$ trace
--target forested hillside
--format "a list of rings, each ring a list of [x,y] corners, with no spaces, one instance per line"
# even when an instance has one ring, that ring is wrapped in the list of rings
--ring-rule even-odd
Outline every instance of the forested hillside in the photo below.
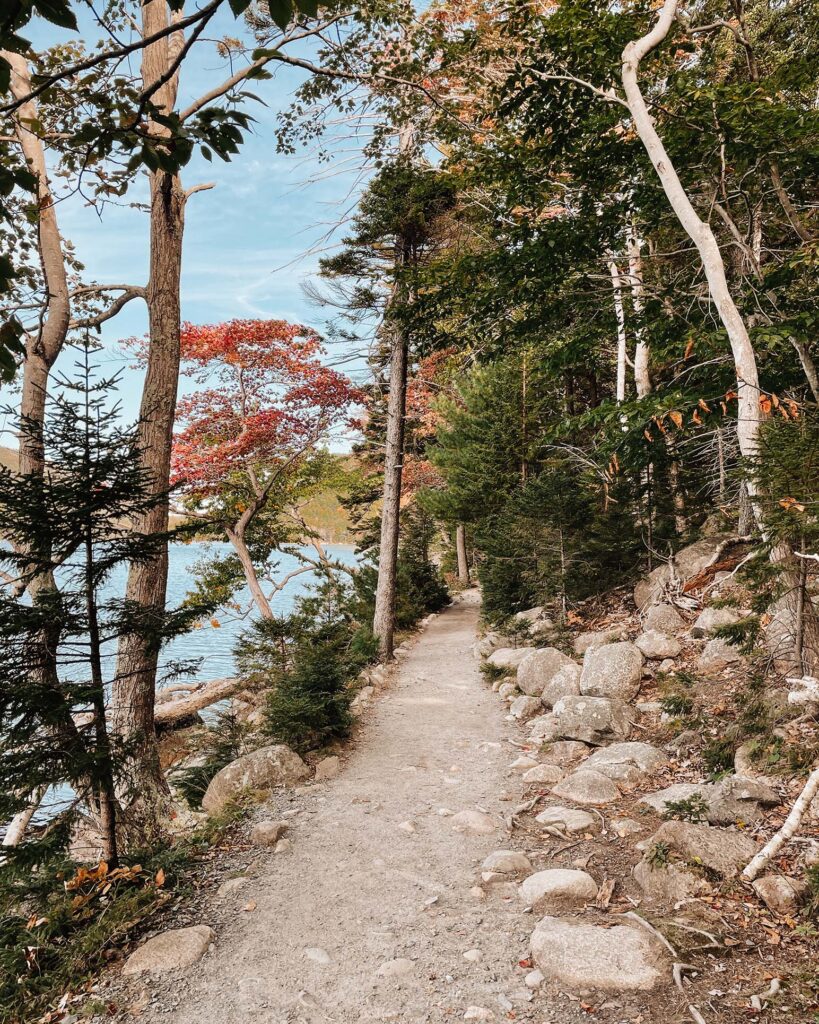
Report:
[[[157,1012],[182,1022],[208,1012],[279,1011],[289,1019],[406,1020],[581,1020],[816,1020],[819,997],[813,966],[819,888],[819,8],[814,0],[512,0],[370,0],[321,6],[310,0],[129,0],[112,4],[19,0],[0,13],[0,367],[4,431],[0,453],[0,1018],[9,1022]],[[226,982],[144,995],[124,980],[211,963],[233,877],[266,882],[226,931]],[[279,202],[289,245],[302,236],[310,279],[299,282],[275,240],[240,233],[231,254],[201,242],[218,207],[203,205],[228,182],[218,213],[246,226]],[[480,935],[482,900],[493,936],[519,933],[518,902],[541,916],[525,950],[491,948],[481,979],[423,958],[422,945],[453,957],[452,935]],[[97,281],[69,236],[74,228],[94,255],[121,241],[148,276]],[[304,902],[279,915],[273,856],[290,865],[294,823],[305,837]],[[307,239],[303,205],[281,183],[284,166],[323,186]],[[280,922],[261,982],[246,975],[257,905],[261,930]],[[346,981],[329,983],[334,956],[301,938],[325,913]],[[388,852],[356,805],[366,803],[401,835]],[[278,292],[236,286],[235,260],[276,280]],[[428,890],[423,929],[396,878]],[[95,986],[109,959],[125,965],[107,1002]],[[382,890],[388,951],[361,927],[381,906]],[[123,211],[140,215],[141,235],[114,237]],[[303,946],[317,987],[314,998],[291,952]],[[463,955],[476,973],[483,953],[477,940]],[[137,307],[148,329],[136,338],[128,325]],[[458,881],[489,853],[472,888]],[[502,827],[507,850],[481,848]],[[497,752],[509,741],[520,756],[509,766]],[[301,869],[286,865],[287,886],[300,887]],[[214,292],[190,284],[204,266]]]

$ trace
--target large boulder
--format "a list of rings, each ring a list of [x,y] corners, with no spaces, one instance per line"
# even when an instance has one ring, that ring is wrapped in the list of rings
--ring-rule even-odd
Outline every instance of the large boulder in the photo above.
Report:
[[[765,782],[754,778],[733,775],[717,783],[678,783],[658,792],[649,794],[641,798],[640,803],[650,807],[659,814],[668,815],[672,809],[669,805],[677,805],[683,802],[696,802],[703,818],[713,825],[756,822],[761,817],[763,808],[779,805],[779,795]]]
[[[764,781],[753,778],[734,775],[728,777],[713,785],[708,796],[708,808],[707,819],[712,824],[750,823],[760,819],[763,808],[777,806],[781,801],[776,791]]]
[[[563,777],[564,773],[562,769],[556,765],[552,764],[539,764],[528,769],[523,776],[522,781],[528,785],[542,785],[551,786],[560,781]]]
[[[488,658],[487,663],[494,668],[509,671],[515,671],[518,667],[523,659],[534,649],[530,647],[524,647],[510,648],[509,647],[496,649]]]
[[[772,912],[782,917],[794,917],[798,912],[808,893],[808,885],[804,881],[792,879],[782,875],[766,874],[757,879],[753,883],[753,887],[757,894]]]
[[[583,870],[555,868],[539,871],[526,877],[519,887],[518,894],[523,903],[538,913],[554,914],[581,909],[596,899],[598,888],[593,878]]]
[[[518,612],[513,616],[513,621],[518,624],[524,624],[533,622],[544,617],[544,608],[541,606],[537,606]]]
[[[700,655],[697,662],[697,668],[703,672],[717,672],[731,665],[742,661],[743,657],[737,647],[720,638],[715,638],[708,641]]]
[[[507,850],[498,850],[489,855],[483,862],[482,867],[484,871],[513,875],[525,875],[532,870],[532,865],[526,856],[519,852]]]
[[[583,769],[591,769],[617,782],[633,786],[647,774],[653,774],[668,763],[668,757],[659,749],[649,744],[640,742],[622,742],[609,745],[598,749],[583,763]]]
[[[145,973],[162,973],[189,966],[199,961],[215,938],[215,934],[209,926],[198,925],[190,927],[168,930],[149,939],[129,956],[122,969],[124,975],[133,975]]]
[[[626,701],[633,699],[639,691],[642,673],[643,656],[638,648],[629,641],[591,647],[585,654],[580,683],[581,694],[594,697],[603,697]]]
[[[634,599],[638,609],[642,610],[649,605],[662,599],[666,585],[674,579],[685,582],[704,570],[717,558],[725,542],[731,539],[732,534],[722,533],[700,540],[679,550],[670,563],[658,567],[634,587]]]
[[[211,779],[202,801],[202,808],[210,814],[220,811],[231,800],[237,797],[245,790],[268,790],[281,786],[293,786],[309,777],[310,769],[298,755],[285,745],[277,744],[263,747],[240,757],[223,768]]]
[[[475,645],[475,650],[479,657],[487,657],[500,648],[507,642],[501,634],[495,631],[491,631],[484,635]]]
[[[662,982],[666,973],[664,946],[647,930],[639,926],[621,925],[606,928],[581,919],[549,917],[539,922],[531,938],[532,957],[547,983],[570,993],[585,993],[590,991],[619,992],[653,989]]]
[[[644,851],[644,857],[634,868],[633,875],[648,900],[660,904],[674,904],[695,895],[709,891],[711,881],[735,878],[757,851],[757,844],[750,838],[740,833],[682,821],[668,821],[663,824],[652,837],[639,844],[637,848]]]
[[[636,638],[635,644],[643,655],[648,659],[659,660],[675,657],[680,654],[682,648],[680,643],[677,639],[657,630],[648,630]]]
[[[573,641],[573,649],[577,655],[582,656],[592,647],[615,642],[626,638],[627,632],[625,626],[616,626],[600,631],[591,631],[578,634]]]
[[[691,634],[695,637],[702,637],[712,635],[717,629],[735,624],[745,617],[741,612],[733,608],[727,607],[720,608],[714,607],[707,607],[701,611],[691,628]]]
[[[620,797],[620,793],[616,785],[608,778],[600,773],[593,770],[580,769],[574,772],[555,785],[551,791],[553,796],[578,804],[591,806],[608,804],[615,801]]]
[[[521,661],[517,670],[517,683],[519,688],[523,693],[540,697],[545,687],[564,666],[571,666],[575,664],[571,659],[556,648],[547,647],[530,651]]]
[[[656,792],[647,794],[640,799],[639,804],[650,808],[660,815],[668,814],[670,804],[676,804],[682,801],[689,801],[693,798],[699,798],[706,808],[712,787],[710,783],[677,783]]]
[[[613,740],[628,740],[635,713],[622,701],[590,696],[565,696],[557,702],[552,713],[555,726],[553,739],[563,739],[576,740],[593,745],[600,745]]]
[[[686,623],[673,605],[661,602],[649,606],[644,615],[643,626],[646,631],[656,631],[667,634],[672,634],[685,629]]]
[[[581,666],[573,662],[561,667],[543,689],[541,696],[541,701],[545,707],[550,708],[563,696],[580,694],[580,688]]]

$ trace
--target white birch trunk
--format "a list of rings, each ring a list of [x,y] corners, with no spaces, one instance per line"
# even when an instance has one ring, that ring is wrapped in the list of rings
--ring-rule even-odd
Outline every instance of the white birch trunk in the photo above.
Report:
[[[713,300],[730,342],[736,370],[739,401],[737,428],[740,451],[746,458],[755,454],[759,427],[762,417],[759,402],[759,381],[755,355],[745,324],[729,290],[724,264],[717,241],[709,225],[698,216],[680,181],[676,171],[657,132],[638,83],[639,62],[666,38],[676,14],[679,0],[665,0],[653,29],[643,37],[628,43],[623,52],[622,65],[622,79],[627,102],[637,132],[656,171],[673,211],[698,250]]]
[[[619,405],[625,401],[626,389],[627,341],[625,326],[625,318],[622,295],[622,278],[616,261],[610,257],[608,265],[612,283],[617,335],[616,388],[616,400]]]

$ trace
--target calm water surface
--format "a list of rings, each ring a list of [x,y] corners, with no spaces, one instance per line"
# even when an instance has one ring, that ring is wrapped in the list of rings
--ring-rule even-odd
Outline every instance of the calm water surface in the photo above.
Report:
[[[175,661],[194,659],[201,659],[201,665],[195,674],[196,679],[207,680],[233,675],[235,668],[233,649],[240,633],[247,628],[254,611],[242,619],[233,609],[223,609],[214,614],[214,620],[220,624],[215,626],[206,618],[201,627],[175,639],[163,650],[161,662],[163,667]],[[229,544],[222,542],[196,542],[187,544],[171,544],[169,556],[169,577],[167,602],[169,608],[179,605],[193,586],[193,567],[202,557],[229,554],[232,550]],[[293,607],[295,600],[315,582],[315,573],[305,573],[290,581],[286,588],[275,595],[271,603],[276,614],[287,614]],[[329,558],[347,565],[355,565],[356,558],[353,546],[341,545],[324,545]],[[300,565],[295,556],[278,554],[275,560],[278,564],[275,576],[280,578]],[[244,609],[248,607],[250,596],[245,588],[236,594],[236,601]],[[120,577],[111,583],[122,593],[124,589],[126,570],[123,566]],[[311,547],[307,554],[315,555]]]

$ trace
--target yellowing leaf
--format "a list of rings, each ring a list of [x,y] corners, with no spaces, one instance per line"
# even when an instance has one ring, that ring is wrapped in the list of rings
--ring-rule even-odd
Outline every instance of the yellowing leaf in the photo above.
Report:
[[[155,881],[156,885],[160,887],[164,885],[165,880],[165,876],[164,869],[160,868],[156,873],[155,877]]]
[[[682,428],[683,424],[683,417],[681,413],[676,410],[671,410],[667,415],[678,428]]]

